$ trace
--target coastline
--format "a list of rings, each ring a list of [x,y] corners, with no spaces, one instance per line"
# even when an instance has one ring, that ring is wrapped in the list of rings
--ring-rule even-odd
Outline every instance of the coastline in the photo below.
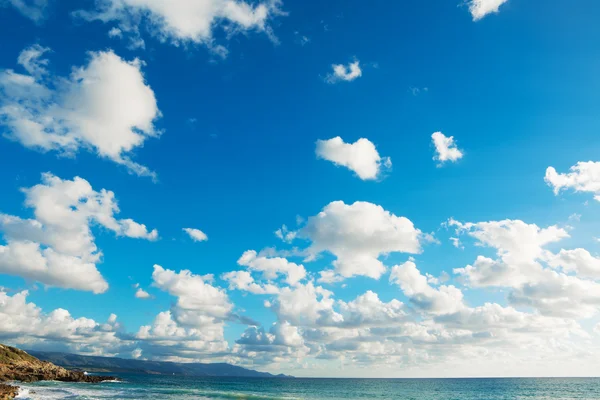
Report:
[[[22,350],[12,347],[0,344],[0,400],[7,400],[15,398],[19,392],[19,386],[14,385],[13,382],[19,382],[28,383],[42,381],[76,382],[93,383],[99,383],[107,381],[118,381],[118,378],[112,376],[88,375],[82,371],[67,370],[67,369],[46,361],[42,361],[34,357]]]
[[[15,398],[19,394],[20,388],[19,386],[16,386],[3,383],[0,383],[0,400],[9,400]]]

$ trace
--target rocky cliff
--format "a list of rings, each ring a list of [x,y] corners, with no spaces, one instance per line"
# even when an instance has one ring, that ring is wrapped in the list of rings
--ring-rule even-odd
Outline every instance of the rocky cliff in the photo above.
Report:
[[[0,344],[0,382],[16,381],[27,382],[33,382],[43,380],[51,380],[67,382],[79,382],[98,383],[107,380],[114,380],[114,377],[106,376],[90,376],[81,371],[72,371],[38,359],[23,351],[16,348]],[[0,400],[11,399],[15,397],[17,388],[4,384],[0,384]]]

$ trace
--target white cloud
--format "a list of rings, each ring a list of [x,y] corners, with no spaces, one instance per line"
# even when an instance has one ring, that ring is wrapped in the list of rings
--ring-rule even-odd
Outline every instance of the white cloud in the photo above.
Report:
[[[176,311],[180,314],[175,317],[186,317],[186,312],[191,311],[197,312],[202,317],[207,317],[215,319],[224,319],[228,317],[233,307],[225,291],[211,285],[206,278],[192,273],[188,270],[183,270],[178,273],[171,270],[165,269],[158,265],[154,265],[154,270],[152,276],[154,286],[178,298],[176,306]]]
[[[274,323],[268,334],[262,329],[257,329],[256,327],[252,327],[247,330],[237,342],[238,344],[255,345],[280,345],[294,347],[302,347],[304,343],[303,337],[299,333],[298,328],[293,326],[287,322],[281,323]]]
[[[453,162],[457,161],[463,157],[463,152],[458,149],[454,141],[454,137],[449,137],[445,136],[442,132],[434,132],[432,135],[432,140],[435,147],[436,154],[433,159],[438,161],[442,164],[447,161]]]
[[[316,143],[316,153],[317,157],[333,162],[336,165],[345,167],[355,172],[360,179],[365,180],[374,180],[380,177],[383,170],[391,168],[391,159],[388,157],[380,157],[375,145],[367,139],[361,138],[353,143],[345,143],[340,136],[327,140],[318,140]]]
[[[274,311],[280,321],[287,321],[297,326],[316,326],[329,323],[329,321],[334,321],[341,322],[344,318],[339,314],[333,312],[334,301],[332,298],[333,293],[318,286],[315,287],[311,281],[304,285],[302,284],[292,287],[286,287],[281,289],[275,301],[266,303],[266,306]]]
[[[509,289],[508,296],[509,301],[515,305],[534,307],[544,316],[571,318],[575,319],[592,317],[600,311],[600,284],[591,280],[587,280],[557,272],[543,267],[539,262],[515,262],[500,260],[493,260],[479,255],[474,265],[455,269],[454,272],[466,278],[469,285],[473,287],[504,287]],[[561,263],[558,258],[552,262]]]
[[[281,225],[283,226],[275,231],[275,235],[281,240],[287,243],[291,243],[296,237],[297,232],[293,231],[290,231],[286,225]]]
[[[464,249],[461,242],[459,238],[455,237],[450,237],[450,240],[453,246],[460,249]]]
[[[552,271],[545,270],[543,275],[539,280],[534,280],[514,289],[509,295],[509,299],[513,304],[534,307],[543,315],[577,319],[588,318],[598,314],[600,310],[600,286],[597,282],[581,279]]]
[[[429,285],[427,277],[421,274],[413,261],[408,261],[403,264],[392,267],[390,275],[390,282],[398,285],[409,299],[415,308],[424,312],[435,315],[450,314],[458,311],[464,308],[462,292],[457,288],[453,286],[441,286],[436,289]]]
[[[509,0],[468,0],[469,10],[472,15],[474,21],[480,20],[484,17],[489,14],[498,12],[500,6]]]
[[[263,328],[254,326],[249,327],[236,342],[233,353],[238,356],[251,359],[252,365],[263,364],[268,364],[278,362],[285,362],[294,359],[298,362],[309,353],[309,348],[304,345],[304,339],[299,329],[287,322],[277,322],[273,324],[268,332]]]
[[[395,252],[408,253],[420,253],[422,232],[414,227],[413,223],[406,217],[399,217],[385,210],[380,206],[366,202],[358,202],[348,205],[341,201],[336,201],[329,204],[317,215],[309,218],[305,226],[298,231],[298,237],[309,239],[312,243],[307,251],[314,257],[319,253],[327,251],[338,257],[333,264],[335,272],[343,277],[367,276],[378,280],[386,270],[386,266],[378,259],[382,255]]]
[[[116,315],[112,314],[106,323],[102,324],[88,318],[74,318],[67,310],[59,308],[46,314],[35,303],[27,303],[28,291],[21,291],[11,296],[0,289],[0,336],[3,342],[9,341],[13,343],[36,347],[44,343],[57,348],[80,353],[95,354],[109,354],[118,351],[124,344],[117,334],[120,326],[116,321]]]
[[[141,288],[138,288],[135,294],[135,297],[141,299],[147,299],[151,298],[150,294]]]
[[[143,63],[137,59],[127,62],[112,52],[90,52],[88,65],[81,67],[74,67],[69,77],[48,77],[45,68],[47,61],[41,58],[48,49],[35,46],[23,50],[18,60],[30,74],[25,75],[6,70],[0,72],[0,117],[7,130],[5,136],[27,147],[45,152],[56,151],[65,155],[73,155],[81,149],[89,149],[101,156],[124,166],[137,175],[156,176],[148,168],[132,161],[131,157],[133,150],[143,145],[146,139],[159,136],[160,132],[154,126],[154,122],[160,115],[154,93],[145,82],[141,69]]]
[[[117,28],[118,27],[114,27],[109,30],[108,35],[111,38],[120,38],[122,37],[122,33],[121,29]]]
[[[42,58],[44,54],[50,51],[50,48],[40,46],[39,44],[35,44],[23,50],[19,55],[17,60],[18,64],[22,66],[31,76],[35,77],[39,77],[43,75],[48,74],[46,68],[50,60]]]
[[[238,263],[239,265],[248,267],[251,270],[261,272],[264,278],[268,280],[276,280],[280,274],[286,275],[285,282],[292,286],[296,285],[302,280],[306,278],[306,271],[303,265],[299,265],[288,261],[287,259],[280,257],[276,257],[270,258],[258,255],[256,251],[252,250],[248,250],[239,258]]]
[[[507,220],[472,223],[468,222],[463,224],[452,219],[448,222],[448,226],[457,226],[457,233],[465,232],[476,239],[483,245],[491,246],[497,250],[500,256],[516,261],[530,261],[541,256],[545,245],[556,242],[569,237],[568,231],[555,225],[545,228],[541,228],[534,224],[528,224],[520,220]]]
[[[577,192],[588,192],[593,194],[595,200],[600,201],[600,162],[579,162],[575,165],[571,167],[569,173],[557,173],[556,169],[552,167],[548,167],[546,171],[545,178],[546,183],[553,188],[555,196],[559,194],[561,190],[572,189]]]
[[[382,302],[377,293],[369,290],[348,303],[341,301],[339,302],[340,308],[340,312],[343,318],[343,327],[380,326],[385,326],[397,324],[405,319],[407,316],[403,303],[395,299],[387,303]]]
[[[17,9],[18,11],[26,17],[37,23],[39,23],[46,18],[46,9],[48,5],[48,0],[2,0],[0,3],[0,7],[7,5],[10,5]]]
[[[94,262],[86,262],[80,257],[61,254],[50,248],[43,249],[39,243],[24,241],[9,241],[8,245],[0,246],[0,273],[10,275],[22,277],[27,280],[40,282],[45,285],[93,292],[97,294],[108,290],[108,284],[97,269]]]
[[[135,336],[144,352],[154,358],[166,361],[200,361],[213,354],[227,351],[228,345],[223,336],[223,323],[210,320],[205,320],[192,326],[188,325],[183,325],[175,320],[171,311],[166,311],[158,314],[152,324],[140,327]]]
[[[562,250],[556,255],[543,248],[549,244],[570,236],[564,229],[553,226],[543,228],[517,220],[496,221],[464,224],[451,220],[450,225],[459,226],[458,231],[465,231],[479,240],[479,244],[496,248],[499,258],[495,260],[484,256],[479,256],[473,265],[454,269],[454,273],[462,275],[468,284],[474,287],[508,287],[508,300],[515,305],[533,307],[544,316],[571,318],[589,318],[600,312],[600,284],[592,280],[582,279],[587,277],[598,278],[599,261],[584,249]],[[557,272],[550,268],[560,269],[564,272]],[[566,275],[573,272],[577,275]]]
[[[561,249],[559,253],[555,255],[548,255],[548,264],[555,268],[561,268],[566,273],[574,273],[579,276],[596,280],[600,279],[600,258],[594,257],[586,250],[581,248],[570,250]]]
[[[131,358],[134,359],[139,359],[142,357],[143,351],[143,350],[139,348],[135,348],[131,353]]]
[[[229,289],[233,290],[234,289],[249,292],[255,294],[275,294],[279,293],[279,288],[271,283],[264,284],[256,283],[250,272],[246,271],[231,271],[222,275],[221,278],[229,283]]]
[[[96,0],[96,10],[90,11],[81,11],[76,14],[87,20],[99,20],[105,22],[116,22],[121,31],[130,35],[133,41],[141,41],[140,29],[144,24],[150,33],[162,41],[169,41],[176,45],[190,43],[203,44],[217,52],[226,52],[225,47],[215,44],[213,32],[217,28],[222,28],[229,38],[238,33],[247,33],[251,31],[264,32],[275,42],[278,42],[269,24],[274,17],[285,14],[280,9],[281,2],[277,0],[270,0],[254,3],[236,0],[215,0],[207,1],[185,0],[172,0],[167,3],[161,0]]]
[[[228,350],[228,345],[224,338],[224,331],[225,321],[232,319],[233,306],[224,290],[211,285],[212,276],[202,276],[194,274],[188,270],[177,272],[167,269],[155,264],[152,276],[154,287],[164,291],[177,298],[176,302],[170,310],[159,313],[152,324],[140,327],[135,337],[146,354],[153,358],[174,361],[199,361],[215,353],[222,353]]]
[[[7,243],[0,247],[0,273],[15,275],[47,285],[102,293],[108,289],[108,285],[96,267],[102,256],[95,243],[90,225],[97,224],[119,236],[154,240],[159,236],[156,230],[148,231],[147,227],[130,219],[119,220],[114,217],[119,211],[114,193],[103,189],[97,193],[85,179],[77,177],[72,180],[63,180],[49,173],[42,175],[42,183],[23,190],[26,197],[25,205],[33,209],[35,219],[25,219],[0,213],[0,229]]]
[[[198,242],[207,241],[208,237],[205,233],[198,229],[190,228],[183,228],[183,231],[186,232],[193,241]]]
[[[474,263],[463,268],[455,268],[452,272],[464,276],[469,284],[474,287],[518,287],[531,281],[534,277],[538,277],[542,272],[542,267],[537,263],[532,261],[515,263],[508,263],[502,260],[496,260],[479,255]]]
[[[320,283],[328,283],[330,284],[343,281],[344,277],[337,274],[335,270],[330,269],[326,269],[319,272],[319,277],[317,281]]]
[[[311,283],[293,288],[283,288],[273,301],[266,302],[266,306],[275,312],[279,324],[295,327],[293,343],[303,347],[275,346],[275,333],[272,328],[269,332],[261,328],[251,328],[246,331],[234,349],[234,353],[257,364],[274,363],[280,368],[284,365],[302,365],[320,360],[338,360],[347,368],[368,367],[386,375],[387,368],[398,365],[422,371],[429,371],[439,365],[438,373],[462,360],[472,365],[475,361],[479,368],[493,364],[495,358],[516,357],[521,362],[572,356],[585,347],[576,343],[573,337],[588,338],[588,334],[573,320],[517,311],[513,308],[490,303],[472,308],[465,305],[461,291],[453,286],[431,287],[427,281],[427,276],[421,274],[411,261],[394,268],[391,279],[400,286],[412,305],[412,309],[393,299],[387,303],[381,301],[376,293],[369,291],[349,302],[334,300],[333,293]],[[465,366],[465,374],[475,375],[487,373]],[[513,352],[519,348],[529,348],[527,355]],[[311,349],[307,354],[299,349]]]
[[[362,72],[359,61],[357,60],[346,65],[340,64],[333,64],[332,67],[333,71],[325,77],[325,82],[332,84],[342,81],[348,82],[353,81],[358,78],[362,76]]]
[[[580,222],[581,220],[582,215],[581,214],[573,213],[568,218],[569,221]]]

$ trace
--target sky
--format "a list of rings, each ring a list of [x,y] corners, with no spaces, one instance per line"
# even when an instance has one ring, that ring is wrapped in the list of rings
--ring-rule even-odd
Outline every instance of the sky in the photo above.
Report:
[[[168,3],[158,0],[0,0],[0,291],[0,342],[31,349],[180,362],[226,362],[263,371],[315,377],[580,376],[599,376],[600,334],[600,100],[599,3],[593,0],[438,0],[426,1],[173,0]]]

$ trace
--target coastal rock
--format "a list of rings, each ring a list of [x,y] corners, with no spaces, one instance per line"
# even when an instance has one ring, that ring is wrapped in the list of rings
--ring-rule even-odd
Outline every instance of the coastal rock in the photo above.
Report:
[[[77,382],[98,383],[108,380],[114,380],[118,378],[108,376],[103,376],[87,375],[81,371],[72,371],[55,365],[49,362],[41,361],[25,352],[16,348],[0,344],[0,382],[16,381],[27,382],[34,382],[42,380],[51,380],[67,382]],[[11,399],[15,397],[18,392],[18,387],[0,384],[0,400]]]
[[[0,384],[0,400],[9,400],[14,398],[17,396],[19,389],[18,387],[4,384]]]

